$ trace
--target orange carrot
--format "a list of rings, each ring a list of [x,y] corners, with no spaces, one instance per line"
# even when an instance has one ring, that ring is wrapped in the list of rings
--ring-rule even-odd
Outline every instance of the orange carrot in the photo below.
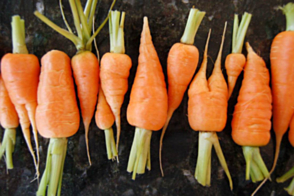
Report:
[[[248,52],[246,65],[244,71],[244,77],[238,98],[238,102],[235,106],[232,122],[232,138],[237,144],[242,146],[243,152],[246,162],[246,180],[249,180],[249,175],[253,182],[261,181],[269,176],[269,173],[260,154],[259,147],[264,146],[269,142],[270,138],[271,121],[272,111],[272,101],[271,90],[269,84],[270,77],[269,76],[269,72],[263,59],[256,54],[248,43],[246,43],[247,52]]]
[[[6,159],[6,164],[7,170],[9,169],[13,169],[13,164],[12,153],[14,152],[14,148],[16,136],[16,128],[18,127],[19,123],[19,119],[16,111],[14,105],[13,105],[9,96],[7,90],[1,77],[0,75],[0,123],[3,128],[5,128],[2,144],[0,144],[0,159],[1,159],[5,151]]]
[[[105,136],[106,146],[108,158],[110,160],[115,160],[117,157],[117,152],[116,148],[115,143],[112,126],[114,124],[115,118],[112,112],[110,107],[107,102],[103,92],[101,88],[100,87],[99,94],[97,108],[95,116],[95,120],[97,125],[100,129],[104,130]]]
[[[110,48],[110,52],[104,54],[101,60],[101,86],[105,95],[107,101],[115,117],[116,124],[117,130],[117,138],[116,149],[118,152],[119,141],[121,130],[121,121],[120,117],[121,109],[124,99],[124,96],[128,89],[128,81],[129,71],[132,65],[131,58],[125,54],[124,37],[124,33],[123,28],[125,16],[125,12],[122,12],[121,20],[119,24],[120,12],[116,11],[111,11],[109,22],[110,40],[111,45]]]
[[[130,101],[127,110],[127,119],[130,124],[136,127],[135,134],[129,158],[127,170],[129,172],[133,172],[132,179],[135,180],[137,173],[141,174],[145,173],[145,167],[147,162],[147,169],[151,170],[150,142],[152,134],[152,131],[160,130],[163,126],[167,117],[168,101],[165,81],[160,62],[157,53],[153,44],[148,23],[148,18],[144,17],[143,29],[141,34],[140,53],[138,61],[138,66],[130,97]]]
[[[97,1],[88,1],[84,13],[80,0],[69,0],[70,6],[73,14],[74,22],[77,31],[78,37],[73,34],[64,16],[61,3],[60,4],[61,12],[66,25],[69,31],[62,29],[53,23],[47,18],[38,12],[34,12],[36,16],[49,26],[64,36],[69,39],[75,44],[77,49],[77,53],[72,59],[72,64],[73,74],[77,88],[77,93],[79,100],[82,117],[85,130],[85,136],[87,151],[88,160],[90,165],[92,164],[90,156],[88,140],[88,136],[89,126],[95,111],[97,100],[99,88],[99,63],[97,58],[94,54],[90,52],[92,48],[91,46],[94,39],[105,24],[107,22],[109,15],[107,17],[91,37],[91,29]],[[115,0],[114,0],[111,6],[111,8],[114,6]]]
[[[164,126],[162,131],[160,141],[159,158],[161,173],[163,177],[164,175],[161,158],[162,156],[162,143],[165,132],[168,126],[170,120],[174,112],[179,106],[183,98],[185,92],[196,70],[199,58],[199,53],[197,48],[193,45],[196,33],[205,13],[198,10],[199,9],[191,8],[185,30],[180,42],[173,45],[169,52],[167,62],[168,88],[168,113],[167,120]]]
[[[206,45],[202,64],[200,69],[191,83],[188,92],[189,99],[188,100],[188,117],[189,123],[193,130],[200,131],[199,136],[199,143],[197,163],[195,173],[195,177],[200,184],[204,186],[210,186],[211,162],[211,150],[213,145],[221,164],[229,180],[230,188],[233,188],[231,177],[223,154],[219,142],[216,132],[222,131],[226,124],[227,118],[227,108],[228,92],[227,85],[221,70],[221,58],[225,32],[227,23],[226,22],[223,34],[222,41],[212,74],[208,80],[206,78],[207,58],[207,54],[210,32],[209,33]]]
[[[80,119],[75,93],[70,62],[70,58],[64,53],[60,51],[54,50],[47,53],[42,57],[41,62],[42,66],[39,85],[38,88],[38,104],[36,112],[36,121],[39,133],[46,138],[50,138],[47,155],[46,167],[41,180],[37,193],[37,195],[46,195],[46,189],[48,184],[47,195],[56,195],[56,191],[60,196],[63,169],[67,148],[67,138],[73,135],[78,131]]]
[[[34,55],[28,53],[25,43],[25,33],[24,20],[21,20],[19,16],[12,16],[12,27],[13,49],[13,54],[9,53],[5,55],[2,59],[1,64],[1,71],[4,83],[6,87],[12,102],[14,105],[18,114],[23,134],[30,152],[33,158],[36,170],[36,178],[39,179],[39,152],[38,137],[35,120],[35,112],[37,105],[37,90],[39,79],[40,68],[38,58]],[[32,124],[32,130],[34,135],[35,145],[37,153],[37,161],[31,144],[30,131],[30,127]]]
[[[245,57],[242,53],[242,50],[245,37],[252,15],[245,12],[242,17],[242,19],[239,27],[239,21],[238,16],[239,15],[235,14],[233,31],[232,44],[232,53],[227,56],[226,58],[225,65],[227,72],[228,79],[229,97],[230,97],[234,89],[236,82],[246,63],[246,61]]]

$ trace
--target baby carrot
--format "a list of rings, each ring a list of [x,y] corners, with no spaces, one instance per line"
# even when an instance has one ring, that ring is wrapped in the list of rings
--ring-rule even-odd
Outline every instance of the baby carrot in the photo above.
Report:
[[[138,66],[134,82],[132,87],[129,104],[127,110],[127,119],[130,124],[136,127],[135,134],[129,158],[127,169],[128,172],[133,172],[132,179],[135,180],[137,174],[144,174],[146,163],[148,170],[151,170],[150,142],[152,134],[152,130],[155,131],[160,130],[163,126],[167,117],[168,101],[165,81],[160,62],[157,53],[153,44],[148,23],[148,18],[144,17],[143,29],[141,35],[141,39],[139,51],[140,51],[138,62]]]
[[[185,30],[181,39],[181,43],[175,43],[170,50],[168,55],[167,62],[168,89],[168,106],[167,119],[162,131],[160,141],[159,159],[161,172],[163,177],[164,175],[162,164],[162,144],[164,135],[168,126],[170,120],[174,112],[179,106],[183,98],[185,92],[196,70],[199,58],[199,53],[197,48],[193,45],[196,33],[205,13],[198,10],[199,9],[191,8]]]
[[[216,132],[222,131],[226,124],[227,118],[227,110],[228,90],[227,85],[221,70],[221,58],[225,32],[226,28],[226,22],[223,34],[222,41],[212,74],[207,81],[206,77],[207,59],[207,54],[210,32],[209,33],[206,45],[202,64],[200,69],[193,80],[189,88],[188,93],[189,98],[188,101],[188,118],[191,128],[196,131],[200,131],[199,136],[199,143],[197,163],[195,173],[195,177],[200,184],[204,186],[210,186],[211,162],[211,150],[213,145],[215,147],[216,153],[225,172],[229,180],[230,188],[233,188],[231,177],[223,154],[219,142]]]

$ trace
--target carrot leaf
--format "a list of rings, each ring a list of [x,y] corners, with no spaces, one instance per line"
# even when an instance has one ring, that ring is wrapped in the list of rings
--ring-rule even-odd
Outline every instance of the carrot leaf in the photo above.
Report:
[[[289,3],[282,7],[279,8],[282,10],[286,17],[286,31],[294,31],[294,3],[289,2]]]
[[[136,177],[136,174],[144,174],[146,165],[148,170],[151,170],[151,163],[150,148],[150,144],[152,133],[152,131],[136,127],[135,134],[130,154],[127,169],[128,172],[133,172],[132,177],[134,181]]]
[[[181,43],[189,44],[193,44],[194,42],[195,36],[203,18],[204,17],[206,12],[199,11],[198,9],[192,8],[191,7],[189,14],[185,29],[183,35],[181,39]]]
[[[105,135],[106,146],[108,159],[111,160],[115,160],[117,158],[118,154],[116,149],[114,137],[113,130],[111,127],[109,129],[105,129],[104,131]],[[118,159],[117,160],[118,162]]]
[[[200,131],[199,134],[199,140],[198,155],[195,173],[195,177],[200,184],[204,186],[210,186],[211,176],[211,154],[212,146],[214,146],[216,153],[221,164],[229,180],[229,182],[231,190],[233,189],[233,185],[230,173],[228,169],[226,161],[220,146],[218,138],[216,132],[208,132]]]
[[[46,187],[47,189],[47,195],[56,195],[57,192],[59,196],[61,192],[61,187],[63,171],[64,163],[66,155],[67,147],[67,138],[51,138],[50,141],[48,148],[47,155],[46,166],[39,186],[36,194],[37,196],[41,196],[46,195]],[[48,184],[48,188],[47,187]]]
[[[9,169],[13,169],[13,164],[12,153],[14,152],[14,148],[16,137],[16,129],[14,128],[6,128],[4,132],[3,140],[2,141],[2,145],[0,145],[0,160],[5,151],[6,159],[6,164],[7,170]]]
[[[11,22],[12,30],[12,35],[13,49],[13,53],[24,54],[28,54],[28,51],[25,42],[25,35],[24,20],[20,19],[20,16],[17,15],[12,17],[12,24]]]

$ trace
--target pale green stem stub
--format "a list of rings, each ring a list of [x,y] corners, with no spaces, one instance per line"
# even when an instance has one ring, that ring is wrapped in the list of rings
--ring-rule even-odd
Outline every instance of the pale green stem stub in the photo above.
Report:
[[[114,138],[113,129],[110,127],[111,128],[107,129],[104,130],[105,134],[105,140],[106,144],[107,156],[109,160],[115,160],[117,158],[118,154],[115,146],[115,142]]]
[[[12,155],[14,151],[14,147],[16,138],[16,129],[14,128],[6,128],[4,132],[4,134],[3,138],[2,143],[0,146],[0,159],[1,159],[5,151],[6,159],[6,164],[7,170],[9,169],[13,169],[13,160]]]

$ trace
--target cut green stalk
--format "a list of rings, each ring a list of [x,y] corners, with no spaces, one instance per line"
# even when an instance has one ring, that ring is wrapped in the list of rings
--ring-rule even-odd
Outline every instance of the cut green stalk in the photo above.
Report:
[[[73,33],[66,19],[63,9],[62,0],[59,0],[59,5],[62,17],[65,24],[67,28],[70,33]]]
[[[228,178],[231,190],[233,189],[233,185],[230,173],[229,172],[226,161],[222,152],[216,132],[208,132],[200,131],[199,134],[199,140],[198,155],[196,167],[195,172],[195,177],[200,184],[204,186],[210,186],[211,176],[211,154],[212,146],[214,146],[216,153],[221,164]]]
[[[89,27],[89,30],[94,22],[90,19],[94,18],[94,14],[95,14],[96,7],[98,0],[94,0],[92,3],[91,9],[89,14],[88,17],[88,29]],[[112,8],[111,6],[110,11]]]
[[[122,12],[121,17],[120,16],[120,12],[118,11],[111,11],[110,14],[109,25],[110,43],[110,52],[119,54],[123,54],[125,53],[124,34],[124,28],[125,12]]]
[[[282,10],[286,17],[286,31],[294,31],[294,3],[289,2],[289,3],[282,7],[279,8]]]
[[[109,160],[115,160],[117,158],[118,154],[116,148],[114,137],[113,130],[114,129],[110,128],[104,130],[105,134],[106,147],[107,151],[107,155]]]
[[[0,146],[0,159],[1,159],[5,151],[6,159],[6,164],[7,170],[9,169],[13,169],[13,164],[12,153],[14,152],[14,148],[16,137],[16,129],[14,128],[6,128],[4,132],[4,134],[3,138],[2,143]]]
[[[84,36],[83,32],[82,34],[82,29],[80,19],[77,7],[75,1],[76,0],[69,0],[70,5],[73,17],[75,27],[77,31],[78,37],[84,42],[83,38]]]
[[[198,9],[192,8],[191,7],[189,14],[185,29],[183,35],[181,39],[181,43],[188,44],[193,44],[194,42],[195,36],[203,18],[205,16],[205,12],[199,11]]]
[[[88,40],[90,38],[91,28],[89,30],[87,20],[85,15],[84,14],[82,6],[80,0],[75,0],[77,7],[78,12],[82,26],[83,38],[84,40]]]
[[[91,7],[92,9],[92,4],[93,0],[87,0],[84,10],[84,14],[87,19],[89,18]]]
[[[245,12],[242,17],[242,19],[240,25],[241,26],[238,26],[239,20],[238,21],[238,16],[239,15],[235,14],[234,21],[232,44],[232,53],[242,53],[242,50],[246,33],[250,22],[251,20],[252,15],[246,12]]]
[[[48,148],[46,164],[46,167],[36,194],[38,196],[45,196],[46,194],[46,190],[48,184],[47,196],[48,195],[56,195],[57,192],[59,196],[61,192],[61,187],[63,171],[67,148],[67,138],[51,138],[50,141]]]
[[[244,156],[246,161],[246,180],[249,180],[249,176],[255,176],[252,179],[253,182],[261,181],[262,180],[269,177],[269,172],[260,154],[259,147],[244,146],[242,147]]]
[[[132,177],[134,181],[136,177],[136,174],[144,174],[146,165],[148,170],[151,170],[150,151],[150,144],[152,133],[152,131],[136,127],[135,134],[130,154],[127,169],[128,172],[133,172]]]
[[[282,183],[293,177],[294,177],[294,167],[292,168],[286,173],[282,176],[276,179],[276,180],[278,183]],[[289,186],[286,188],[285,189],[288,193],[290,195],[294,195],[294,180],[293,178]]]
[[[13,33],[12,31],[13,52],[13,53],[22,54],[28,54],[28,51],[25,42],[25,33],[24,20],[19,18],[21,17],[19,16],[13,16],[12,18],[12,22],[11,24]]]

